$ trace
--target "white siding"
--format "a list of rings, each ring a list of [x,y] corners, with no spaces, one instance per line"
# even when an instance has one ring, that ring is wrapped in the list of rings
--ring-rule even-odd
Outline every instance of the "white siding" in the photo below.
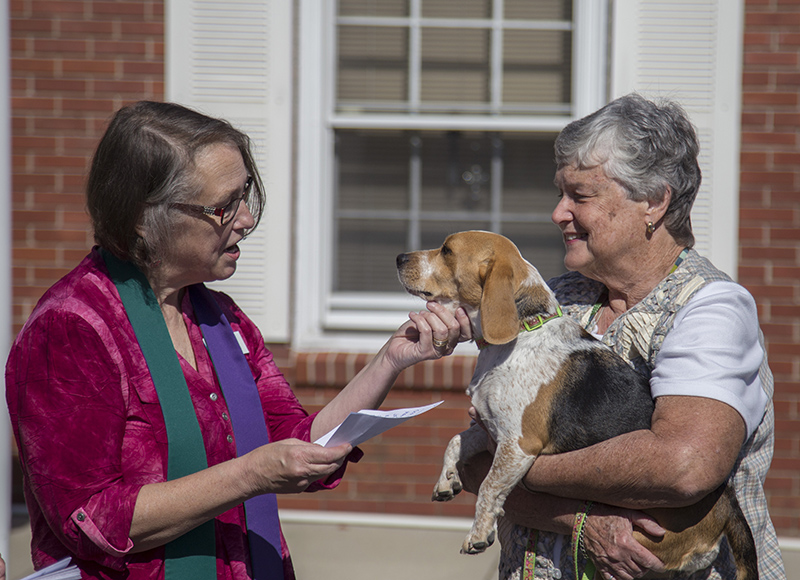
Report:
[[[267,341],[285,341],[289,339],[291,201],[292,5],[291,1],[267,2],[260,0],[170,0],[167,5],[166,22],[166,98],[227,120],[248,134],[253,140],[256,158],[267,193],[266,212],[257,231],[242,244],[243,251],[236,274],[230,280],[213,283],[213,287],[229,293],[256,323]]]
[[[697,129],[701,144],[700,166],[703,172],[703,183],[693,210],[692,218],[698,251],[711,259],[715,265],[736,278],[738,258],[738,194],[743,4],[740,0],[615,0],[612,27],[612,98],[634,91],[649,97],[665,97],[679,101],[688,112]]]

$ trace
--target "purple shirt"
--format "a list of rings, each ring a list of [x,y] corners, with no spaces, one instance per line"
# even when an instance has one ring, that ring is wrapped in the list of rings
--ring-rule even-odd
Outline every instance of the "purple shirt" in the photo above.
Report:
[[[37,569],[71,555],[87,578],[164,579],[164,547],[133,554],[129,533],[136,499],[142,485],[166,481],[168,447],[165,424],[154,385],[116,289],[96,249],[43,296],[12,347],[6,369],[7,402],[23,468],[25,497],[31,519],[33,564]],[[213,293],[235,331],[241,334],[250,353],[245,354],[257,384],[272,441],[293,438],[309,441],[313,418],[303,409],[266,348],[258,329],[225,294]],[[187,295],[181,303],[198,369],[179,357],[204,440],[209,467],[236,457],[235,440],[226,405]],[[227,580],[247,579],[249,557],[243,506],[239,505],[216,518],[217,578]],[[313,484],[308,491],[335,487],[343,476],[344,467],[324,481]],[[287,580],[294,578],[286,543],[281,541]],[[348,459],[357,462],[362,453],[355,449]]]

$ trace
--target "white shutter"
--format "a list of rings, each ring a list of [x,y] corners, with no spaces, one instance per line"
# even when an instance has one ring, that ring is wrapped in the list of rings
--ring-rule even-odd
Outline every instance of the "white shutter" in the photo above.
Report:
[[[733,277],[737,275],[738,235],[739,161],[743,0],[615,0],[613,17],[612,98],[635,91],[645,96],[670,98],[682,104],[696,126],[701,144],[700,164],[703,174],[703,182],[692,215],[697,250],[712,260],[715,265]]]
[[[267,198],[266,210],[260,226],[242,245],[242,253],[236,274],[229,280],[213,283],[212,287],[229,293],[258,326],[267,341],[286,341],[289,337],[291,175],[292,1],[269,2],[265,0],[171,0],[166,3],[166,98],[217,117],[225,118],[252,138],[257,162],[266,190]]]

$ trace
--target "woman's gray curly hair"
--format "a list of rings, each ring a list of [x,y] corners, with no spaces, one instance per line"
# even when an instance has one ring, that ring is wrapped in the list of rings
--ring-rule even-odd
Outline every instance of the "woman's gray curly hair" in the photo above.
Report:
[[[671,200],[664,218],[664,226],[677,242],[689,247],[694,245],[691,221],[691,210],[701,183],[701,171],[698,163],[699,143],[695,130],[686,113],[677,103],[666,100],[658,102],[650,101],[637,94],[629,94],[613,101],[594,113],[573,122],[563,129],[555,143],[555,160],[558,168],[573,166],[581,169],[602,166],[607,176],[616,181],[625,189],[630,199],[661,201],[668,188],[671,192]]]

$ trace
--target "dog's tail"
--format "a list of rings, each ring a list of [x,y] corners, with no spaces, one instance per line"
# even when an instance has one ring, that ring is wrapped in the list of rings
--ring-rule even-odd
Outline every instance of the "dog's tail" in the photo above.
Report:
[[[757,553],[754,538],[737,499],[732,485],[728,485],[724,492],[731,511],[731,515],[727,519],[724,530],[737,568],[737,580],[758,580],[759,576],[757,561]]]

